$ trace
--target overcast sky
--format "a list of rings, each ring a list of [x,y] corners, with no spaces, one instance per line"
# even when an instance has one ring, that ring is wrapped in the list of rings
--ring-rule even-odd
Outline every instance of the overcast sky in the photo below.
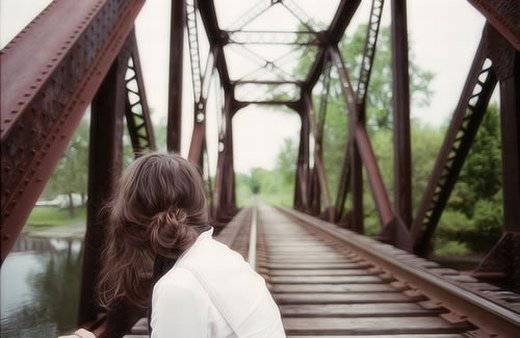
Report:
[[[438,125],[449,119],[457,101],[479,40],[485,19],[465,0],[414,0],[408,2],[408,18],[409,40],[413,47],[414,62],[424,69],[431,71],[436,75],[430,86],[433,94],[431,105],[427,107],[412,106],[412,116],[422,122]],[[276,154],[285,137],[297,137],[299,122],[295,114],[281,113],[271,108],[251,106],[238,113],[234,120],[235,166],[237,171],[244,172],[255,166],[270,168],[274,165]],[[137,20],[138,43],[149,104],[153,111],[153,122],[165,124],[167,108],[168,59],[170,0],[147,0]],[[0,45],[4,45],[50,2],[49,0],[0,0]],[[183,154],[187,153],[192,125],[192,96],[189,57],[185,54],[183,100]],[[280,7],[269,11],[246,29],[295,29],[297,22]],[[242,12],[258,0],[215,0],[218,17],[222,28],[230,27]],[[338,0],[292,0],[320,22],[328,23],[336,8]],[[211,149],[216,149],[216,108],[218,104],[215,99],[217,91],[213,88],[208,104],[208,134]],[[367,21],[371,1],[364,0],[347,31],[352,32],[359,25]],[[233,59],[232,51],[226,51],[232,75],[248,71],[247,60]],[[385,2],[382,25],[389,25],[390,0]],[[207,42],[202,38],[202,60],[205,61]],[[215,163],[217,151],[211,151],[211,163]],[[271,49],[273,56],[282,51]]]

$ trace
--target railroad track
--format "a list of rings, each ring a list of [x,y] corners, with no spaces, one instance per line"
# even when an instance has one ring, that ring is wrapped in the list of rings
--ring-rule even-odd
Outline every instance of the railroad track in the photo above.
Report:
[[[292,338],[311,337],[401,337],[447,338],[452,337],[520,337],[520,296],[492,285],[480,282],[455,270],[440,267],[437,263],[422,259],[401,250],[340,228],[334,225],[289,209],[278,209],[261,204],[257,209],[244,209],[220,235],[219,239],[242,254],[264,277],[275,300],[279,305],[287,335]],[[146,334],[146,321],[143,319],[137,323],[129,337]]]

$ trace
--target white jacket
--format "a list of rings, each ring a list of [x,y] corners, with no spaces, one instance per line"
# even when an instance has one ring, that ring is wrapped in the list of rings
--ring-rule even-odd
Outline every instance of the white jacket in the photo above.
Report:
[[[152,314],[151,318],[152,338],[168,338],[172,337],[187,338],[253,337],[258,338],[283,338],[285,335],[278,308],[267,289],[264,279],[254,271],[241,255],[212,238],[213,228],[199,235],[194,244],[178,259],[173,268],[164,275],[154,286],[152,301]]]

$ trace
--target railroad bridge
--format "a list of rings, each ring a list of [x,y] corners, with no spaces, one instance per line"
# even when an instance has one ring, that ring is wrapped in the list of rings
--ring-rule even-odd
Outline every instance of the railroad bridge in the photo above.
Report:
[[[337,44],[360,5],[361,0],[338,0],[336,13],[324,29],[317,29],[296,0],[259,0],[227,29],[222,29],[212,0],[172,0],[169,69],[167,143],[168,151],[180,152],[181,118],[194,119],[188,158],[199,166],[206,179],[213,223],[222,229],[217,238],[241,253],[264,278],[280,307],[287,334],[292,337],[314,336],[419,337],[520,337],[520,295],[520,259],[520,3],[516,0],[468,0],[486,20],[481,40],[418,209],[411,208],[410,96],[406,0],[387,1],[391,24],[393,98],[392,117],[394,140],[394,197],[389,196],[366,127],[365,106],[384,0],[363,0],[371,3],[361,64],[355,84]],[[30,212],[86,110],[91,106],[87,226],[78,326],[90,328],[100,336],[147,335],[145,315],[125,303],[116,310],[105,314],[96,304],[94,294],[106,221],[98,212],[110,194],[122,167],[122,128],[127,128],[135,155],[156,147],[133,25],[145,0],[55,0],[1,50],[1,80],[2,262],[12,248]],[[445,268],[427,259],[439,221],[497,84],[500,88],[500,108],[503,166],[503,235],[472,275]],[[259,203],[256,207],[239,209],[236,204],[232,125],[234,113],[251,104],[282,105],[299,113],[301,126],[295,176],[294,209],[288,209]],[[337,196],[332,196],[323,162],[323,131],[331,69],[337,71],[346,105],[348,141],[344,151]],[[251,52],[259,68],[242,78],[232,78],[224,49],[233,43],[241,46],[281,44],[301,49],[311,46],[318,51],[305,77],[301,79],[283,70],[276,60],[267,60]],[[206,108],[211,78],[217,78],[223,101],[219,116],[217,171],[209,174],[206,129]],[[301,31],[286,32],[249,30],[247,25],[262,13],[282,5],[299,24]],[[363,179],[368,181],[380,220],[380,234],[372,238],[363,235]],[[181,117],[184,41],[188,41],[194,98],[193,115]],[[242,93],[258,89],[292,95],[273,95],[267,100],[245,100]],[[210,48],[207,60],[201,60],[199,37],[203,26]],[[321,87],[320,105],[313,103],[312,89]],[[352,209],[345,210],[347,196],[351,201]]]

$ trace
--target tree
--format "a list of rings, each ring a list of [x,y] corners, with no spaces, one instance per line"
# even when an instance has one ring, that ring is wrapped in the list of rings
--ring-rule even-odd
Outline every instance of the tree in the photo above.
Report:
[[[391,109],[392,105],[392,74],[391,63],[392,53],[389,27],[381,27],[378,38],[368,91],[366,108],[367,110],[368,126],[372,128],[390,128],[392,119]],[[339,43],[339,47],[349,73],[353,85],[357,87],[360,64],[363,55],[366,31],[366,25],[359,25],[351,35],[347,34]],[[409,65],[410,83],[410,93],[413,104],[417,106],[429,105],[432,93],[429,87],[434,73],[423,69],[413,61],[413,52],[410,44],[410,61]],[[300,60],[295,68],[295,74],[305,77],[314,59],[315,55],[308,46],[302,53]],[[334,70],[331,76],[332,96],[329,100],[343,99],[337,74]],[[339,111],[333,110],[327,113],[335,113],[346,114],[346,108]]]
[[[461,172],[458,185],[454,192],[455,199],[459,197],[462,203],[451,205],[456,209],[460,209],[468,215],[472,215],[476,205],[476,201],[480,199],[490,200],[494,199],[496,194],[501,190],[501,172],[502,168],[501,155],[500,124],[499,110],[496,104],[489,106]]]
[[[65,194],[68,196],[68,207],[71,218],[73,216],[75,207],[73,201],[73,193],[81,194],[83,203],[87,192],[88,166],[89,136],[89,124],[87,120],[82,120],[71,140],[67,149],[59,162],[55,171],[51,177],[50,182],[50,188],[53,193],[58,195]]]

